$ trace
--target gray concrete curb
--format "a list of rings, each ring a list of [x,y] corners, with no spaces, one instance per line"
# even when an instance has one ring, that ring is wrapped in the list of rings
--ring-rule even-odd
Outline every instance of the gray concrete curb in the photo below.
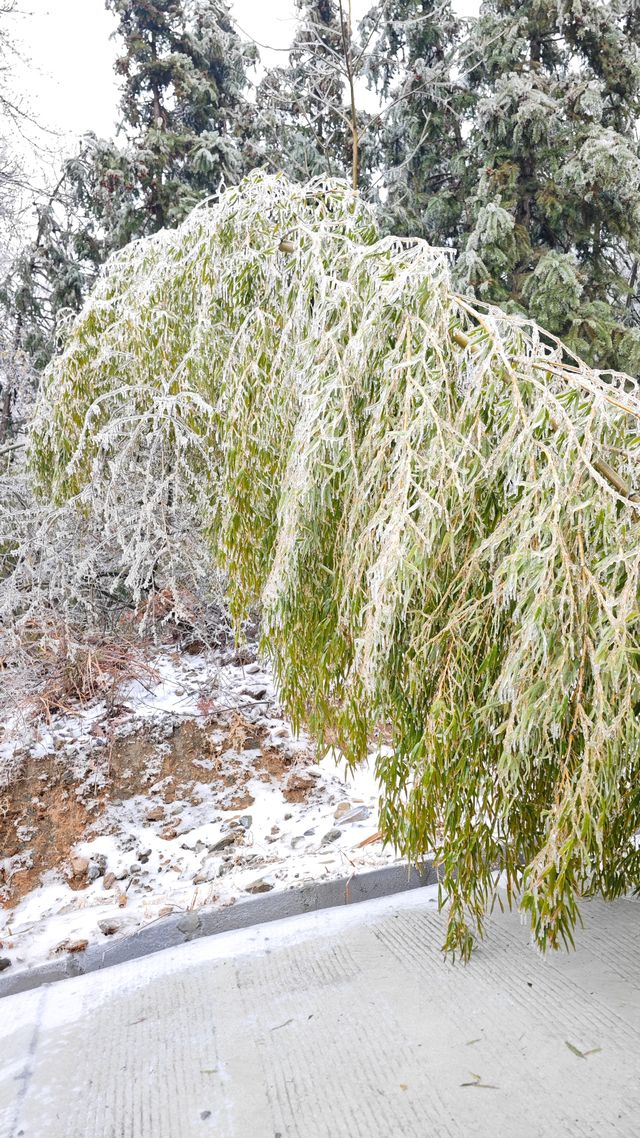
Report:
[[[207,907],[183,914],[178,913],[149,925],[124,938],[91,945],[82,953],[68,954],[45,964],[0,975],[0,998],[139,958],[199,938],[328,908],[357,903],[437,883],[438,876],[432,862],[427,862],[421,872],[401,864],[343,878],[314,883],[248,899],[226,908]]]

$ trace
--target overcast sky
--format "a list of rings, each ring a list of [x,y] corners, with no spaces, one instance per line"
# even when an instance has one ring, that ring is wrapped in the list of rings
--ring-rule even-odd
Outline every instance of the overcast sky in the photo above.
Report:
[[[67,135],[63,148],[68,152],[73,138],[88,130],[107,137],[113,133],[116,121],[118,93],[112,67],[117,45],[109,38],[115,27],[115,20],[105,11],[104,0],[21,0],[21,14],[15,18],[15,31],[28,61],[17,76],[18,83],[28,94],[35,118]],[[240,28],[254,40],[277,48],[285,48],[291,41],[295,21],[293,0],[236,0],[232,5],[233,14]],[[372,0],[354,0],[354,14],[357,20],[371,6]],[[476,11],[477,0],[458,0],[456,7],[461,11]],[[271,57],[272,61],[287,56],[282,52]]]

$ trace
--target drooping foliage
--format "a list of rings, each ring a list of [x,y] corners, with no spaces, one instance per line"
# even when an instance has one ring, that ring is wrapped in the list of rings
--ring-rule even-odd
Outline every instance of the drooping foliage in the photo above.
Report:
[[[133,473],[158,504],[183,493],[195,505],[215,562],[228,574],[230,606],[239,618],[255,600],[263,606],[264,647],[273,662],[284,704],[296,723],[307,723],[320,743],[337,743],[355,763],[377,738],[384,835],[412,860],[435,851],[450,902],[447,948],[469,953],[474,922],[480,925],[502,870],[510,895],[517,891],[541,946],[571,938],[580,894],[596,890],[613,897],[640,882],[635,834],[640,824],[640,575],[639,506],[632,497],[640,447],[638,387],[627,377],[601,378],[530,321],[472,304],[452,291],[448,258],[419,240],[378,239],[373,213],[340,182],[294,184],[256,173],[212,207],[198,207],[180,228],[131,245],[113,258],[47,375],[31,439],[31,463],[43,491],[58,501],[80,494],[120,495]]]

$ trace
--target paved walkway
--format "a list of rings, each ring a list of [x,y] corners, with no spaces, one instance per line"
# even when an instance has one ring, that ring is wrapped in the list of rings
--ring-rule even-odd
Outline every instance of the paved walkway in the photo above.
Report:
[[[226,934],[0,1001],[0,1138],[396,1138],[581,1138],[640,1135],[640,903],[586,904],[577,954],[539,958],[515,915],[498,916],[490,924],[486,941],[468,967],[446,964],[439,953],[443,926],[429,889]]]

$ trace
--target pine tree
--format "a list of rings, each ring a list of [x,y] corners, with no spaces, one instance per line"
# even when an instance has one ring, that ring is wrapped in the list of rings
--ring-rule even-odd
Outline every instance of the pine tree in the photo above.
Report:
[[[16,327],[16,342],[30,354],[38,370],[44,368],[54,352],[64,312],[78,313],[106,258],[131,240],[178,223],[199,200],[216,192],[222,183],[239,179],[245,165],[244,145],[249,133],[249,107],[245,100],[246,68],[256,53],[235,34],[224,0],[150,0],[143,5],[129,0],[105,0],[118,19],[118,33],[124,49],[115,66],[123,81],[121,132],[126,140],[120,145],[88,133],[75,156],[64,163],[60,179],[47,198],[35,201],[35,237],[21,250],[3,287],[2,301]]]
[[[148,0],[143,4],[129,0],[106,0],[107,8],[115,13],[124,50],[116,62],[116,70],[123,80],[122,129],[129,144],[134,175],[133,197],[136,233],[142,234],[177,224],[200,199],[215,192],[222,183],[236,182],[243,172],[242,137],[246,127],[247,108],[244,99],[247,66],[254,57],[253,49],[240,40],[233,27],[225,0]]]
[[[485,0],[479,19],[464,50],[466,77],[473,98],[472,127],[467,144],[466,239],[457,274],[464,289],[513,311],[528,313],[598,367],[615,367],[637,374],[640,370],[640,307],[636,290],[640,224],[640,163],[636,127],[640,112],[640,65],[638,16],[632,0],[604,4],[594,0]]]
[[[454,74],[455,52],[461,36],[461,24],[454,16],[450,0],[383,0],[366,15],[363,34],[371,40],[366,77],[381,98],[382,108],[378,123],[378,158],[386,191],[384,226],[391,232],[418,235],[438,245],[457,238],[464,205],[464,155],[463,119],[469,95]]]

